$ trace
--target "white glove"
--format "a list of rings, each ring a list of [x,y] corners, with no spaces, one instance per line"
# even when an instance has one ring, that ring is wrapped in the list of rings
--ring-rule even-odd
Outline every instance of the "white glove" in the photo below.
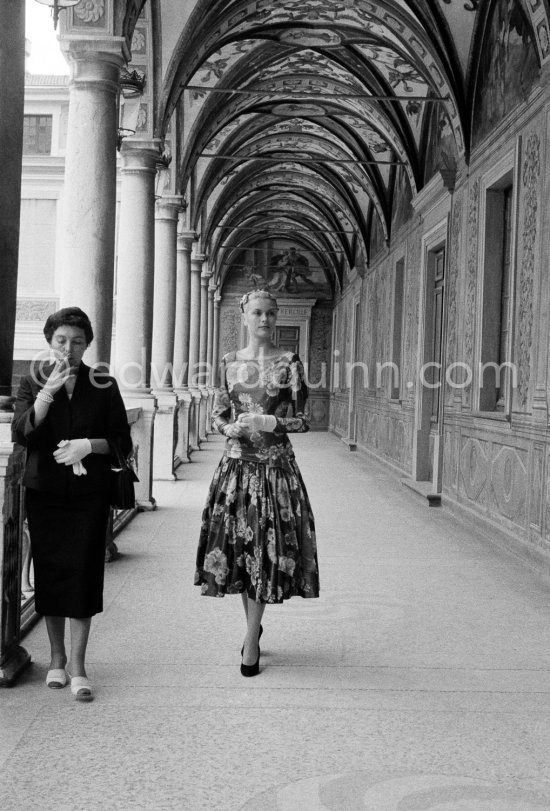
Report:
[[[92,452],[92,448],[89,439],[73,439],[71,440],[63,440],[58,445],[58,450],[53,453],[56,462],[59,464],[80,466],[78,469],[81,472],[73,471],[78,475],[83,475],[80,469],[81,465],[81,460]]]
[[[250,412],[239,415],[238,424],[243,426],[252,433],[263,431],[264,432],[273,432],[277,425],[277,420],[275,416],[271,415],[265,415]]]
[[[223,434],[228,438],[236,438],[243,435],[245,432],[245,427],[237,423],[230,423],[225,425],[223,429]]]
[[[74,475],[79,476],[87,475],[87,471],[81,461],[78,462],[72,465]]]

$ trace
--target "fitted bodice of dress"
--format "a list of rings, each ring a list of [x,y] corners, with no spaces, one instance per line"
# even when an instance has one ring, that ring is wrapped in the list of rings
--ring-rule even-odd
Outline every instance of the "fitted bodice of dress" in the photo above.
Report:
[[[299,356],[286,352],[264,361],[238,359],[235,352],[226,355],[222,362],[222,385],[216,392],[212,416],[213,424],[223,433],[224,426],[237,420],[240,414],[251,413],[276,416],[277,426],[273,432],[252,432],[237,438],[228,438],[225,454],[233,458],[240,458],[277,465],[293,452],[287,434],[309,431],[309,422],[305,412],[307,399],[307,388],[304,381],[304,372]]]

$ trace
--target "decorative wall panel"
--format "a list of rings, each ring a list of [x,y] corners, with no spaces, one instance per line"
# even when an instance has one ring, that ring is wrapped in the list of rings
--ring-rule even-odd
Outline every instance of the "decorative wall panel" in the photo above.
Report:
[[[325,388],[328,384],[330,379],[331,360],[330,355],[332,340],[332,311],[328,308],[322,308],[317,306],[312,309],[309,367],[309,379],[312,385],[317,386],[318,382],[327,381],[321,388]]]
[[[334,395],[331,399],[331,403],[330,426],[332,430],[340,436],[347,436],[348,426],[348,417],[349,401],[347,395]]]
[[[529,510],[529,520],[531,527],[535,529],[538,533],[542,533],[543,525],[544,471],[544,446],[536,444],[533,449],[531,460],[531,470],[529,478],[530,503]]]
[[[507,447],[502,445],[493,444],[493,459],[491,467],[491,481],[494,503],[499,513],[517,525],[524,526],[526,521],[526,504],[528,480],[527,473],[527,454],[514,448]]]
[[[443,488],[448,491],[451,490],[456,491],[458,484],[458,471],[460,454],[459,453],[459,433],[455,430],[447,430],[444,434],[444,450],[443,473]]]
[[[463,442],[460,459],[461,487],[468,499],[480,505],[486,503],[490,472],[488,456],[488,442],[467,437]]]
[[[226,304],[222,302],[220,312],[220,357],[238,348],[240,344],[241,315],[237,305]]]

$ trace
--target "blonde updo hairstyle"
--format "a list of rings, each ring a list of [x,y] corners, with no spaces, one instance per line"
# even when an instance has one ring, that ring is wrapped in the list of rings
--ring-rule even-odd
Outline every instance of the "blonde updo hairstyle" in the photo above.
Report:
[[[277,300],[273,294],[268,290],[264,290],[254,289],[243,296],[240,301],[240,308],[243,314],[245,313],[247,304],[255,299],[262,298],[266,298],[271,300],[274,304],[277,311],[278,309],[278,305]]]

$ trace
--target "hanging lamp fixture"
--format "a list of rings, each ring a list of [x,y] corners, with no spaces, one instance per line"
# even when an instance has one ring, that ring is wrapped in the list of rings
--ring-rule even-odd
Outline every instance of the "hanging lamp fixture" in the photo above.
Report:
[[[60,11],[67,8],[72,7],[78,4],[81,0],[35,0],[40,4],[48,6],[52,9],[52,13],[54,28],[56,30]]]

